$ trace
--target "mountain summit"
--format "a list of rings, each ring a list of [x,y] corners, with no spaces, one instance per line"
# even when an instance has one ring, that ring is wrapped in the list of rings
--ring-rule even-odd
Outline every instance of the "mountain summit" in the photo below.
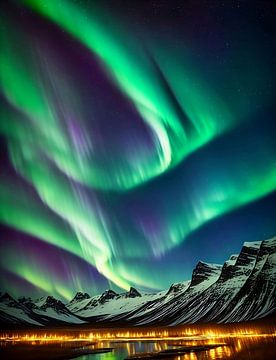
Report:
[[[90,297],[90,295],[88,293],[78,292],[76,294],[70,302],[71,304],[77,302],[87,299],[91,298]]]
[[[240,253],[231,256],[223,265],[211,264],[199,261],[193,272],[191,281],[172,284],[169,290],[156,293],[141,293],[132,286],[127,292],[118,294],[110,288],[100,295],[91,297],[86,293],[78,292],[67,305],[51,296],[47,296],[36,301],[22,297],[17,301],[10,295],[6,293],[0,295],[0,322],[6,324],[48,325],[65,323],[78,324],[86,322],[106,325],[119,323],[126,325],[179,325],[187,323],[204,322],[214,322],[221,323],[247,321],[275,315],[276,311],[276,237],[262,241],[244,243]]]

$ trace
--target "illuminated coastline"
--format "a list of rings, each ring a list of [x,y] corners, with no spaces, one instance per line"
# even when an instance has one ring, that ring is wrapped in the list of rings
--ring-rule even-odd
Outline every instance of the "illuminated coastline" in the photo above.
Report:
[[[24,331],[20,331],[16,332],[12,331],[2,332],[0,336],[0,341],[13,342],[38,342],[45,343],[49,342],[92,341],[140,341],[147,340],[156,341],[160,340],[164,341],[199,340],[205,341],[207,340],[229,338],[268,338],[266,337],[276,338],[276,330],[274,329],[270,332],[262,333],[261,330],[248,328],[232,331],[212,328],[201,330],[193,328],[185,328],[187,329],[149,330],[113,330],[115,331],[109,330],[108,331],[100,330],[62,333],[62,330],[50,331],[32,331],[28,332]]]
[[[144,354],[147,359],[169,351],[170,357],[181,360],[192,360],[205,359],[230,359],[244,353],[248,350],[255,351],[274,351],[276,342],[276,330],[274,324],[250,326],[240,324],[226,325],[204,325],[192,325],[188,327],[154,328],[104,329],[57,329],[8,330],[0,332],[0,346],[6,353],[16,357],[32,358],[32,354],[44,354],[44,359],[50,354],[58,355],[65,354],[69,360],[74,352],[79,351],[81,355],[86,355],[110,351],[106,358],[115,360],[140,358]],[[186,353],[177,354],[178,349],[188,348]],[[198,347],[203,347],[203,351],[197,351]],[[176,351],[176,355],[171,355],[172,351]],[[271,358],[271,353],[269,353],[267,358]]]

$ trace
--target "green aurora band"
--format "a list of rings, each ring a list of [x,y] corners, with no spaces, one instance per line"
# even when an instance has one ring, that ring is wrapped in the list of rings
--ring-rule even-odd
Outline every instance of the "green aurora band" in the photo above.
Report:
[[[215,139],[238,126],[238,120],[235,113],[230,111],[225,103],[190,64],[191,55],[187,55],[186,61],[174,52],[165,53],[161,44],[148,43],[147,49],[141,46],[130,33],[96,6],[88,15],[70,1],[24,0],[23,4],[55,24],[86,47],[99,62],[111,80],[134,107],[146,126],[150,135],[152,152],[144,157],[139,151],[132,157],[128,153],[118,156],[114,162],[109,154],[98,154],[93,145],[93,133],[90,138],[86,122],[83,118],[83,102],[81,96],[59,64],[43,53],[42,47],[31,44],[27,36],[13,30],[9,20],[5,19],[1,28],[0,74],[1,90],[7,104],[1,110],[0,133],[6,138],[10,160],[18,175],[35,189],[37,199],[29,197],[20,186],[12,187],[8,178],[1,174],[0,181],[0,222],[24,232],[83,259],[94,267],[113,284],[127,290],[131,285],[160,288],[163,284],[153,277],[150,283],[148,271],[134,264],[142,258],[160,257],[182,243],[192,232],[212,220],[267,195],[276,189],[276,167],[271,165],[275,163],[276,151],[272,143],[267,144],[266,151],[257,149],[246,174],[238,162],[226,175],[220,172],[200,189],[193,187],[179,191],[177,211],[170,212],[164,205],[153,209],[151,215],[159,219],[160,226],[152,230],[145,218],[129,214],[129,226],[125,228],[108,199],[116,194],[122,202],[141,188],[146,188],[150,199],[150,188],[161,177],[175,169],[178,164],[183,164],[198,151]],[[36,264],[30,264],[27,257],[22,256],[13,266],[14,254],[7,252],[8,261],[3,265],[6,269],[46,292],[56,293],[63,298],[70,299],[72,293],[61,280],[54,281]],[[81,152],[66,129],[66,116],[74,113],[84,137],[86,151]],[[75,286],[79,287],[80,279],[75,279]],[[62,111],[58,108],[57,103],[62,103]],[[256,171],[261,166],[262,172]],[[133,266],[128,265],[133,259]]]

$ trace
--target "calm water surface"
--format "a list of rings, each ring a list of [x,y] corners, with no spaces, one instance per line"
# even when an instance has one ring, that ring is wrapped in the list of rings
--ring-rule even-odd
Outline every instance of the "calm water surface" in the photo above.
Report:
[[[118,342],[104,342],[99,345],[102,347],[115,347],[112,353],[99,354],[95,355],[87,355],[78,357],[79,360],[122,360],[131,355],[142,352],[154,352],[169,349],[175,346],[188,345],[198,345],[216,343],[225,343],[226,345],[205,351],[196,353],[194,352],[180,356],[171,357],[170,359],[185,360],[199,360],[222,359],[253,360],[257,359],[264,360],[276,360],[276,338],[271,337],[267,338],[245,337],[238,337],[234,338],[220,338],[212,339],[212,341],[179,341],[173,344],[168,341],[140,341]]]
[[[70,358],[75,351],[81,352],[88,349],[113,348],[112,352],[107,353],[83,355],[78,357],[79,360],[123,360],[130,356],[141,353],[154,353],[183,346],[190,346],[220,344],[218,347],[200,352],[192,352],[169,358],[176,360],[209,360],[224,359],[247,360],[276,360],[276,324],[272,321],[267,324],[248,325],[244,326],[239,324],[229,325],[213,325],[166,328],[160,328],[102,329],[52,329],[7,331],[2,333],[0,337],[0,351],[4,352],[5,358],[14,359],[39,359],[44,353],[44,359],[48,359],[51,354],[53,360],[62,357]]]

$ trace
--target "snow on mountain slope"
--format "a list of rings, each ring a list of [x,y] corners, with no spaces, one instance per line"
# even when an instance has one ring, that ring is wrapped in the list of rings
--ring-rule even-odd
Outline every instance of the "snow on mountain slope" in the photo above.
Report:
[[[0,297],[0,308],[1,316],[2,320],[4,320],[12,323],[19,324],[25,323],[35,325],[41,325],[40,323],[33,319],[32,319],[30,310],[19,303],[8,294],[6,293]]]
[[[75,316],[67,308],[60,300],[58,300],[51,296],[47,296],[39,299],[33,303],[37,306],[33,309],[33,313],[40,316],[44,320],[48,318],[68,323],[79,324],[84,323],[84,321]]]
[[[255,241],[253,242],[244,242],[243,246],[252,248],[256,247],[255,248],[259,249],[262,243],[262,241]]]
[[[100,316],[102,320],[111,318],[120,314],[124,314],[133,311],[137,308],[150,301],[159,297],[161,293],[153,294],[140,294],[135,288],[130,288],[129,292],[118,294],[111,290],[106,290],[101,296],[97,296],[87,299],[81,301],[73,306],[68,306],[75,314],[84,318],[91,318]]]
[[[89,297],[91,296],[87,293],[77,292],[73,299],[70,302],[71,304],[75,302],[81,301],[87,299],[91,298]]]
[[[228,260],[224,263],[227,265],[235,265],[237,259],[239,255],[238,254],[234,254],[230,256],[229,260]]]
[[[184,288],[184,291],[179,293],[172,297],[167,292],[167,295],[160,298],[155,301],[148,304],[141,308],[135,313],[130,316],[130,319],[141,325],[159,323],[171,324],[174,318],[179,316],[179,309],[185,304],[190,302],[199,294],[214,283],[218,279],[221,272],[222,266],[215,264],[208,264],[200,261],[197,265],[193,272],[192,279]]]
[[[103,325],[117,323],[128,325],[174,325],[199,322],[236,322],[262,318],[276,313],[276,237],[264,241],[246,242],[238,255],[231,255],[224,265],[210,264],[199,261],[193,272],[191,281],[172,284],[169,289],[158,293],[142,293],[133,287],[127,292],[117,294],[112,290],[106,290],[103,294],[91,297],[86,293],[78,292],[70,302],[66,305],[51,296],[47,296],[34,301],[29,298],[20,297],[17,301],[7,294],[0,296],[0,322],[16,324],[49,325],[65,323],[76,324],[87,322],[93,323],[97,322]]]
[[[216,264],[210,264],[200,261],[199,262],[194,271],[193,271],[191,283],[189,290],[191,292],[197,293],[206,289],[216,282],[221,274],[222,269],[222,265]]]
[[[249,276],[255,264],[258,248],[247,246],[243,246],[242,250],[238,257],[233,265],[229,261],[225,262],[218,279],[210,286],[201,292],[190,302],[183,305],[180,310],[179,315],[173,322],[173,324],[187,323],[188,322],[192,323],[200,321],[216,321],[219,315],[228,305],[231,300],[236,294]]]
[[[44,319],[45,321],[45,317],[52,319],[52,320],[62,322],[74,324],[82,324],[86,322],[78,318],[71,314],[59,313],[53,309],[49,308],[45,310],[34,310],[34,313],[40,316],[40,318]]]
[[[187,290],[191,283],[191,281],[184,281],[186,282],[176,283],[172,284],[169,289],[167,293],[166,292],[167,297],[168,295],[175,296],[176,294],[180,294],[181,291],[182,293]]]
[[[255,266],[250,276],[235,298],[233,300],[226,311],[224,313],[220,320],[223,322],[230,321],[245,321],[251,318],[258,318],[269,315],[271,313],[276,310],[276,238],[263,241],[260,247]]]
[[[19,297],[17,301],[18,301],[18,303],[23,305],[29,309],[33,309],[37,308],[37,307],[33,300],[29,297],[28,298],[26,297]]]
[[[98,299],[99,297],[99,295],[92,297],[75,299],[75,296],[66,306],[71,312],[75,313],[85,308],[93,303],[93,301]]]

